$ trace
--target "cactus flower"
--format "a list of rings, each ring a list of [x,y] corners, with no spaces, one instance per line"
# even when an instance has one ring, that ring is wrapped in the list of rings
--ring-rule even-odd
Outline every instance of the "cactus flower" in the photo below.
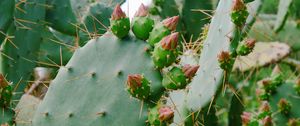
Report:
[[[220,68],[221,68],[226,71],[230,71],[234,63],[234,59],[233,59],[228,51],[221,51],[217,56],[219,64],[220,64]]]
[[[111,16],[111,20],[118,20],[124,18],[126,18],[126,15],[122,10],[119,4],[117,4],[116,7],[115,7],[113,12]]]
[[[130,28],[130,22],[128,17],[126,17],[126,14],[121,10],[123,9],[121,9],[119,4],[117,4],[111,16],[110,24],[111,24],[110,28],[113,34],[119,38],[121,39],[128,35]]]
[[[186,77],[190,78],[189,79],[193,78],[195,74],[199,68],[201,66],[197,65],[193,65],[193,66],[188,64],[182,67],[184,68],[182,69]]]
[[[176,49],[178,41],[179,35],[179,33],[177,32],[173,33],[172,34],[165,37],[160,41],[162,48],[166,50],[172,50]]]
[[[147,7],[144,6],[144,4],[141,4],[138,10],[135,14],[135,17],[144,17],[148,15],[148,11]]]
[[[168,18],[162,21],[163,25],[169,29],[169,30],[174,31],[176,28],[179,20],[179,16],[175,16]]]
[[[138,38],[143,40],[147,40],[149,37],[149,35],[153,28],[154,24],[154,20],[146,15],[148,15],[148,12],[147,7],[146,7],[142,4],[141,4],[138,11],[135,13],[135,17],[133,19],[132,31],[135,35]]]
[[[241,114],[242,124],[246,126],[246,125],[250,123],[251,119],[251,113],[249,112],[243,112],[242,116]]]
[[[159,108],[159,117],[160,121],[168,121],[172,120],[174,116],[174,112],[170,107],[166,106]]]
[[[291,107],[291,103],[289,103],[286,99],[282,98],[282,100],[281,98],[278,104],[279,111],[283,114],[288,115],[290,113],[292,105]]]
[[[273,124],[271,116],[266,116],[262,121],[262,125],[265,126],[273,126]]]

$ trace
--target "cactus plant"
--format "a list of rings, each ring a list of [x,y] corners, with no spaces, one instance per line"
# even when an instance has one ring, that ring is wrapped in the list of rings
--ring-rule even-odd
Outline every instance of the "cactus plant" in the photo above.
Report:
[[[33,69],[36,65],[35,61],[36,61],[38,52],[40,45],[40,40],[42,40],[41,31],[44,29],[43,22],[45,19],[45,6],[40,6],[45,4],[45,0],[30,0],[26,2],[22,1],[17,1],[17,6],[28,13],[25,13],[20,10],[16,9],[14,14],[16,18],[15,22],[17,26],[16,25],[16,30],[14,33],[15,38],[13,39],[13,43],[5,43],[3,49],[3,53],[8,56],[2,56],[2,62],[3,60],[2,66],[3,74],[7,76],[7,80],[13,82],[13,88],[16,88],[17,92],[22,92],[26,86],[27,81],[30,80],[30,76]],[[16,85],[20,80],[20,83],[17,88]],[[15,97],[21,97],[20,95]],[[18,69],[18,71],[15,70]],[[23,93],[18,93],[21,94]]]
[[[121,40],[115,37],[111,34],[107,33],[107,34],[97,39],[89,41],[84,47],[77,50],[74,55],[66,66],[61,68],[56,79],[53,81],[52,85],[38,109],[33,120],[33,125],[54,125],[58,124],[69,125],[91,125],[95,124],[118,125],[145,125],[145,121],[147,117],[147,110],[148,102],[144,101],[144,105],[138,100],[134,98],[130,98],[130,94],[125,89],[125,83],[128,74],[134,74],[139,73],[144,75],[151,83],[151,95],[149,96],[149,100],[155,101],[163,89],[160,83],[161,81],[161,77],[159,72],[155,70],[150,57],[144,49],[146,45],[145,41],[135,40],[132,38],[128,38]],[[69,104],[74,104],[74,102],[78,101],[78,97],[85,95],[85,98],[78,102],[85,104],[75,106],[71,109],[64,109],[64,107],[69,108]],[[69,120],[62,118],[55,118],[63,115],[66,115]],[[86,93],[83,94],[76,89],[85,89]],[[84,117],[86,121],[78,121],[79,117]],[[128,111],[124,113],[120,110],[124,111],[123,107],[126,107]],[[88,68],[79,67],[84,63]],[[62,99],[59,97],[66,97],[68,94],[68,99]],[[90,97],[93,97],[94,102],[90,102]],[[115,54],[115,58],[111,58],[111,54]],[[65,92],[65,88],[73,93]],[[128,118],[118,118],[121,116],[125,116]],[[95,109],[82,109],[87,107]],[[60,108],[55,107],[60,103]],[[76,91],[79,94],[74,94]],[[46,118],[53,118],[50,120]],[[102,88],[96,88],[100,86]],[[89,102],[89,104],[84,103]],[[132,116],[127,116],[129,114]]]
[[[0,3],[1,8],[0,10],[1,16],[2,14],[0,21],[0,44],[1,44],[6,36],[6,33],[11,23],[11,22],[13,19],[14,8],[15,2],[14,0],[2,0]]]
[[[279,32],[283,28],[288,16],[290,7],[291,7],[292,3],[293,0],[280,0],[278,10],[279,8],[277,15],[277,17],[274,29],[275,32]]]

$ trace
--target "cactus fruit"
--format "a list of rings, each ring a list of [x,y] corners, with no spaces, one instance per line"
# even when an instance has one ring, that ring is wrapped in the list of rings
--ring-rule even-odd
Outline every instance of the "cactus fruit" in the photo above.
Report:
[[[290,105],[292,104],[285,99],[283,98],[281,99],[280,100],[277,105],[278,105],[278,108],[281,113],[285,115],[288,115],[290,113],[292,105]]]
[[[219,55],[218,53],[218,61],[220,65],[220,69],[221,68],[226,71],[230,71],[233,65],[235,60],[228,51],[221,51]]]
[[[176,60],[178,53],[176,49],[178,41],[179,35],[179,33],[177,32],[175,33],[173,33],[163,38],[160,42],[156,44],[154,50],[152,54],[152,57],[153,61],[157,68],[161,68],[166,67],[172,64]]]
[[[237,51],[237,54],[243,56],[247,55],[252,52],[255,45],[256,41],[255,39],[248,39],[246,40],[239,44],[239,45],[236,51]]]
[[[177,89],[181,89],[185,88],[187,84],[191,81],[192,77],[194,76],[197,71],[199,67],[199,65],[193,65],[195,66],[187,65],[186,65],[181,68],[175,67],[171,68],[171,70],[164,74],[162,82],[163,86],[167,89],[171,89],[175,90]]]
[[[119,38],[123,38],[128,35],[130,28],[130,23],[129,19],[126,15],[122,10],[119,4],[117,4],[111,16],[110,22],[111,24],[111,29],[112,33],[118,37]]]
[[[262,123],[263,126],[273,126],[273,121],[271,116],[265,116],[267,117],[263,118]]]
[[[243,0],[234,0],[233,3],[231,15],[232,22],[236,25],[240,27],[244,25],[246,22],[247,18],[249,14],[249,11],[248,13],[247,8],[244,3]]]
[[[9,83],[5,78],[2,73],[1,75],[0,73],[0,108],[4,108],[2,107],[6,108],[10,106],[12,95],[12,88],[10,84],[9,86]]]
[[[259,119],[263,119],[267,117],[267,116],[271,116],[272,114],[271,108],[269,102],[267,101],[262,101],[261,105],[259,109],[259,113],[257,118]]]
[[[152,126],[169,126],[167,125],[173,122],[174,112],[171,107],[167,106],[162,106],[158,105],[155,107],[150,109],[148,116],[148,120],[151,125]]]
[[[287,126],[299,126],[300,124],[300,123],[299,119],[296,119],[292,118],[291,120],[290,118],[287,124]]]
[[[175,16],[168,18],[159,23],[155,25],[153,29],[150,33],[149,37],[148,42],[152,47],[154,47],[156,43],[160,42],[162,38],[163,39],[166,36],[170,34],[171,34],[171,32],[175,30],[178,22],[179,20],[179,16]]]
[[[141,4],[138,11],[135,13],[135,17],[133,19],[132,31],[138,39],[147,40],[149,37],[149,33],[152,31],[154,23],[154,20],[149,17],[148,14],[148,9],[142,4]]]
[[[127,89],[128,91],[132,96],[143,100],[143,99],[147,99],[150,93],[150,83],[143,75],[137,74],[130,74],[129,76],[128,74],[127,81]]]

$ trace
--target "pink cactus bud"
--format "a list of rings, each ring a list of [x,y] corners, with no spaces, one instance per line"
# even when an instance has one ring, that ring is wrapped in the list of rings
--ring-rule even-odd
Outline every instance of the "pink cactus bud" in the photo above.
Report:
[[[129,76],[128,74],[127,81],[127,85],[131,90],[135,90],[136,88],[141,87],[143,76],[139,74],[130,74]]]
[[[255,39],[247,39],[245,42],[245,43],[247,47],[252,49],[253,48],[254,48],[256,41]]]
[[[188,64],[184,66],[183,67],[182,71],[184,72],[185,76],[189,78],[189,79],[193,78],[193,77],[197,71],[200,66],[198,65],[193,65],[193,66]]]
[[[179,20],[179,16],[175,16],[168,18],[162,21],[163,25],[169,29],[169,30],[174,31],[176,28]]]
[[[179,33],[177,32],[173,33],[172,34],[167,36],[163,38],[160,42],[162,46],[162,48],[163,48],[167,50],[172,50],[176,49],[178,41],[179,35]]]
[[[233,3],[232,9],[233,11],[237,11],[242,10],[246,8],[244,3],[243,0],[234,0]]]
[[[270,106],[268,101],[262,101],[262,104],[260,108],[260,111],[267,112],[271,111],[270,110]]]
[[[138,10],[135,14],[135,17],[144,17],[148,15],[148,8],[143,5],[145,4],[141,4]]]
[[[126,15],[122,10],[119,4],[117,4],[116,7],[115,7],[113,12],[111,16],[111,20],[118,20],[124,18],[126,18]]]
[[[241,116],[242,120],[242,124],[245,125],[247,125],[251,120],[251,113],[249,112],[243,112],[243,114]]]
[[[266,116],[262,121],[263,126],[272,126],[273,125],[272,120],[273,119],[269,116]]]
[[[173,118],[174,116],[174,112],[170,107],[166,106],[162,107],[159,109],[159,117],[160,121],[167,121]]]
[[[219,53],[217,57],[219,59],[217,60],[221,62],[226,61],[230,59],[230,53],[227,51],[221,51],[220,55]]]

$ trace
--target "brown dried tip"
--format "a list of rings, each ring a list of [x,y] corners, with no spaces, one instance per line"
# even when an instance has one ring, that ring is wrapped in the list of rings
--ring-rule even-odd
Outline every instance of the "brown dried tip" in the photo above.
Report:
[[[174,31],[176,28],[179,20],[179,16],[175,16],[168,18],[162,21],[163,25],[169,29],[169,30]]]
[[[160,42],[162,46],[162,48],[163,48],[167,50],[172,50],[176,49],[178,41],[179,35],[179,33],[177,32],[173,33],[172,34],[167,36],[163,38]]]
[[[233,11],[237,11],[242,10],[246,8],[244,3],[243,0],[233,0],[233,5],[232,9]]]
[[[251,120],[251,113],[249,112],[243,112],[242,116],[241,114],[242,123],[243,125],[247,125]]]
[[[194,65],[192,66],[188,64],[184,66],[183,67],[182,71],[184,72],[185,76],[189,78],[189,79],[193,78],[195,74],[200,66],[198,65]]]
[[[230,53],[227,51],[221,51],[221,53],[219,53],[217,57],[218,59],[218,61],[225,61],[230,59]]]
[[[170,107],[166,106],[162,107],[159,109],[159,117],[160,121],[167,121],[173,118],[174,116],[174,112]]]
[[[248,48],[254,48],[256,41],[255,39],[247,39],[245,43]]]
[[[260,106],[260,111],[266,112],[270,111],[270,106],[268,102],[269,101],[263,101],[261,107]]]
[[[138,10],[135,14],[135,17],[144,17],[148,15],[148,8],[143,5],[145,4],[141,4]]]
[[[263,126],[272,126],[273,125],[272,120],[273,119],[269,116],[266,116],[262,121]]]
[[[118,20],[122,18],[126,18],[126,15],[122,10],[119,4],[118,3],[114,9],[113,14],[112,12],[111,19],[114,20]]]
[[[4,87],[8,86],[8,82],[7,81],[3,75],[4,74],[0,74],[0,88],[4,88]]]
[[[139,74],[129,74],[127,78],[127,85],[131,90],[135,90],[136,88],[141,87],[141,83],[142,83],[143,76]]]

